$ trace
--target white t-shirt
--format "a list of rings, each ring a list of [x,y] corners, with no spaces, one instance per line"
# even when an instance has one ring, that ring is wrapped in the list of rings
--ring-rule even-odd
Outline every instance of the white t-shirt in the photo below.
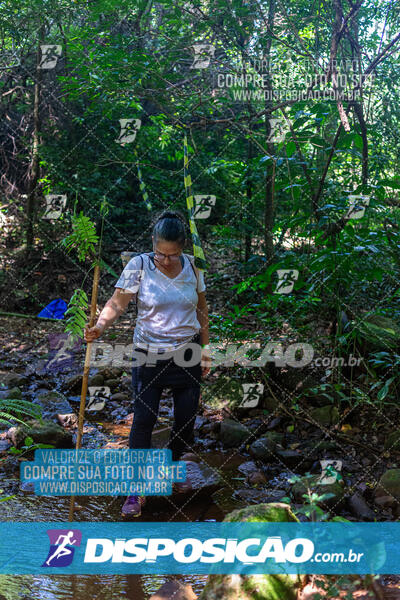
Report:
[[[122,288],[134,293],[138,292],[137,301],[137,317],[133,340],[134,345],[156,353],[159,348],[168,351],[175,350],[185,345],[193,335],[199,332],[200,324],[197,318],[196,310],[198,302],[198,293],[206,290],[203,271],[196,270],[198,277],[198,282],[189,260],[193,263],[194,259],[192,255],[182,254],[184,261],[184,265],[180,273],[174,278],[170,278],[159,270],[149,256],[144,254],[133,257],[128,263],[114,287]],[[144,269],[140,279],[140,269]],[[141,255],[143,259],[143,268],[141,264]]]

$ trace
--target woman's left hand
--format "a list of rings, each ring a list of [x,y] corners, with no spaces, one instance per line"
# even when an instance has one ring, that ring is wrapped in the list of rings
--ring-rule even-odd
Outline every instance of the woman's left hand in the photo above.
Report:
[[[204,377],[209,374],[209,373],[211,369],[211,361],[210,350],[205,348],[202,348],[201,354],[201,358],[202,376]]]

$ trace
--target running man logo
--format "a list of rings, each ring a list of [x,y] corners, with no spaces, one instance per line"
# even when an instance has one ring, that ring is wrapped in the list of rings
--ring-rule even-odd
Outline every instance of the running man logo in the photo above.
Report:
[[[103,410],[106,401],[110,399],[111,393],[109,386],[89,386],[89,395],[90,397],[88,402],[86,405],[86,411],[98,411]]]
[[[68,333],[58,333],[56,334],[48,334],[49,352],[48,356],[49,360],[45,363],[45,370],[48,372],[54,372],[74,367],[77,361],[77,354],[82,346],[82,339],[74,340]]]
[[[243,398],[240,404],[240,408],[254,408],[258,406],[260,398],[264,390],[264,385],[260,383],[252,383],[248,384],[242,384],[243,392]]]
[[[41,45],[41,59],[38,68],[43,69],[52,69],[56,66],[58,59],[62,53],[62,45]]]
[[[120,293],[137,293],[139,289],[140,282],[144,275],[144,270],[140,269],[130,269],[125,267],[121,275],[118,283],[121,285]]]
[[[199,219],[205,219],[209,217],[211,213],[211,207],[215,206],[216,200],[216,195],[195,195],[194,197],[196,206],[193,214],[194,218]]]
[[[208,67],[210,63],[210,59],[214,57],[215,50],[215,46],[211,44],[195,44],[192,46],[195,56],[192,65],[189,67],[192,69],[203,69]]]
[[[135,140],[137,132],[138,132],[141,126],[141,119],[119,119],[120,126],[121,130],[119,136],[115,141],[121,144],[131,143]]]
[[[57,219],[60,217],[66,205],[67,195],[60,195],[51,194],[45,195],[46,205],[46,209],[42,219],[52,220]]]
[[[288,294],[293,290],[294,284],[297,279],[299,274],[298,270],[286,269],[278,269],[277,272],[279,280],[276,287],[274,293],[284,294]]]
[[[357,195],[349,195],[350,206],[346,215],[346,219],[361,219],[364,215],[366,207],[369,206],[369,202],[370,200],[369,196]]]
[[[48,529],[47,533],[49,537],[50,545],[49,551],[45,561],[41,566],[44,567],[64,567],[71,564],[74,556],[74,550],[73,546],[77,547],[81,545],[82,537],[81,531],[76,529]]]
[[[289,130],[288,126],[285,120],[278,118],[274,117],[269,119],[270,131],[266,142],[273,143],[280,143],[284,141],[285,137]]]
[[[328,460],[320,460],[321,467],[322,471],[321,475],[318,481],[319,484],[328,485],[332,484],[343,479],[341,474],[339,472],[342,468],[342,460],[326,459]]]

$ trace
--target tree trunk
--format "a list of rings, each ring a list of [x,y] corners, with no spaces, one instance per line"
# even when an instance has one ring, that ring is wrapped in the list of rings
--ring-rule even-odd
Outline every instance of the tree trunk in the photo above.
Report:
[[[31,170],[27,198],[27,219],[26,242],[26,250],[28,257],[33,249],[34,230],[34,226],[36,214],[36,190],[40,172],[39,157],[40,116],[40,102],[42,78],[42,71],[40,67],[41,53],[41,45],[44,39],[44,24],[39,29],[39,37],[36,64],[36,75],[34,91],[33,124],[33,133],[32,156]]]
[[[272,263],[274,254],[273,237],[274,213],[274,190],[275,168],[275,159],[273,158],[267,161],[266,174],[266,189],[264,219],[264,238],[265,254],[268,266]],[[266,140],[267,151],[269,156],[274,157],[275,150],[273,142],[269,141],[271,134],[271,124],[270,120],[271,114],[270,110],[272,105],[272,94],[273,90],[271,77],[266,77],[266,98],[265,102],[266,114],[265,120]],[[275,9],[275,0],[270,0],[269,4],[268,23],[268,35],[266,43],[265,54],[264,58],[267,62],[263,64],[270,65],[270,56]]]

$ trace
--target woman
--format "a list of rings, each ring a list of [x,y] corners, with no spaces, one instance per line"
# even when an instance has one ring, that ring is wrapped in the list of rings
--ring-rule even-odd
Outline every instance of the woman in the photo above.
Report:
[[[131,259],[115,285],[115,292],[105,305],[95,326],[85,330],[85,341],[90,342],[100,337],[103,333],[125,310],[132,299],[137,298],[138,310],[133,340],[134,354],[132,377],[134,396],[134,415],[129,440],[129,448],[150,448],[152,431],[157,418],[162,389],[167,386],[172,388],[174,403],[174,422],[169,444],[173,461],[177,461],[191,442],[196,414],[199,402],[201,378],[210,372],[208,314],[203,273],[194,266],[193,256],[183,254],[186,237],[184,218],[178,212],[166,211],[155,222],[153,230],[153,253],[136,256]],[[128,496],[122,508],[122,515],[139,516],[145,501],[145,496]],[[180,489],[191,488],[187,481],[180,485]]]

